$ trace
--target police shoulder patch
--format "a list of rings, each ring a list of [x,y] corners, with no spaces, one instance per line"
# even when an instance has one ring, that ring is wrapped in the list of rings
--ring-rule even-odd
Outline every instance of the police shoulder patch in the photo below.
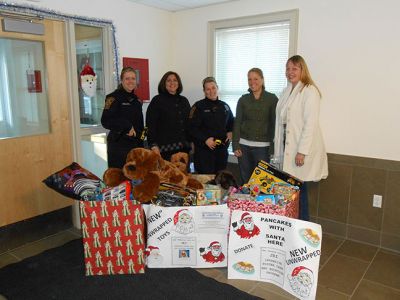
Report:
[[[107,97],[105,101],[105,105],[104,109],[108,110],[108,108],[109,110],[112,104],[115,100],[115,98],[110,96],[108,97]]]

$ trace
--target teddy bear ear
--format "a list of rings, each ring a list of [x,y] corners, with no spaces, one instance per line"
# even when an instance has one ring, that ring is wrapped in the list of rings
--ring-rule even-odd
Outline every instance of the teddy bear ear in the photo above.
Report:
[[[176,162],[182,163],[188,165],[189,161],[189,157],[188,153],[183,152],[179,152],[172,155],[170,161],[174,163],[178,163]]]
[[[128,162],[139,163],[144,161],[149,158],[152,154],[153,151],[143,148],[135,148],[131,150],[130,150],[127,156],[126,162]]]
[[[135,149],[130,150],[127,155],[126,161],[127,163],[130,162],[136,162],[136,161],[138,154],[137,150],[136,149],[138,148],[133,148]]]

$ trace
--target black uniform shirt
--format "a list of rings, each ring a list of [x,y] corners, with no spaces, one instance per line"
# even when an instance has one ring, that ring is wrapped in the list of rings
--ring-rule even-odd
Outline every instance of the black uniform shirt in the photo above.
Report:
[[[233,129],[233,124],[234,118],[231,110],[228,104],[218,99],[214,101],[207,98],[196,102],[192,107],[189,118],[189,123],[190,133],[193,138],[195,143],[198,145],[204,146],[206,141],[209,137],[213,137],[217,139],[221,139],[224,143],[227,136],[227,132],[231,132]]]
[[[101,120],[103,127],[110,130],[109,137],[108,135],[109,140],[131,139],[139,138],[144,128],[144,123],[142,109],[142,104],[134,93],[130,93],[122,89],[118,89],[106,96],[105,105],[102,115]],[[133,126],[136,133],[136,137],[130,137],[126,135],[130,131]]]

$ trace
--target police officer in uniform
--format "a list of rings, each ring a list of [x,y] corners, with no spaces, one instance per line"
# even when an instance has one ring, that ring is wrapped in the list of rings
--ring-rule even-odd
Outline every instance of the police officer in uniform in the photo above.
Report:
[[[134,93],[136,86],[136,74],[133,68],[129,67],[124,67],[121,72],[121,83],[114,92],[106,96],[105,104],[101,119],[103,127],[110,130],[107,139],[107,149],[108,167],[122,168],[125,163],[128,152],[132,149],[138,147],[143,147],[142,133],[144,129],[144,123],[142,109],[142,104]]]
[[[218,99],[218,86],[214,77],[206,77],[203,81],[203,90],[206,98],[195,103],[191,109],[189,117],[189,131],[193,139],[195,145],[194,158],[194,165],[197,173],[208,174],[214,174],[221,170],[226,169],[228,157],[228,149],[232,136],[234,118],[228,104]]]

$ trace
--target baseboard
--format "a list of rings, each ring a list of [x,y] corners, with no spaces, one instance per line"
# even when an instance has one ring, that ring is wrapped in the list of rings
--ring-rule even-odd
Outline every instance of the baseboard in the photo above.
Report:
[[[41,215],[15,223],[0,227],[0,253],[6,252],[8,250],[16,248],[30,242],[32,242],[72,227],[72,211],[71,206],[64,208]]]

